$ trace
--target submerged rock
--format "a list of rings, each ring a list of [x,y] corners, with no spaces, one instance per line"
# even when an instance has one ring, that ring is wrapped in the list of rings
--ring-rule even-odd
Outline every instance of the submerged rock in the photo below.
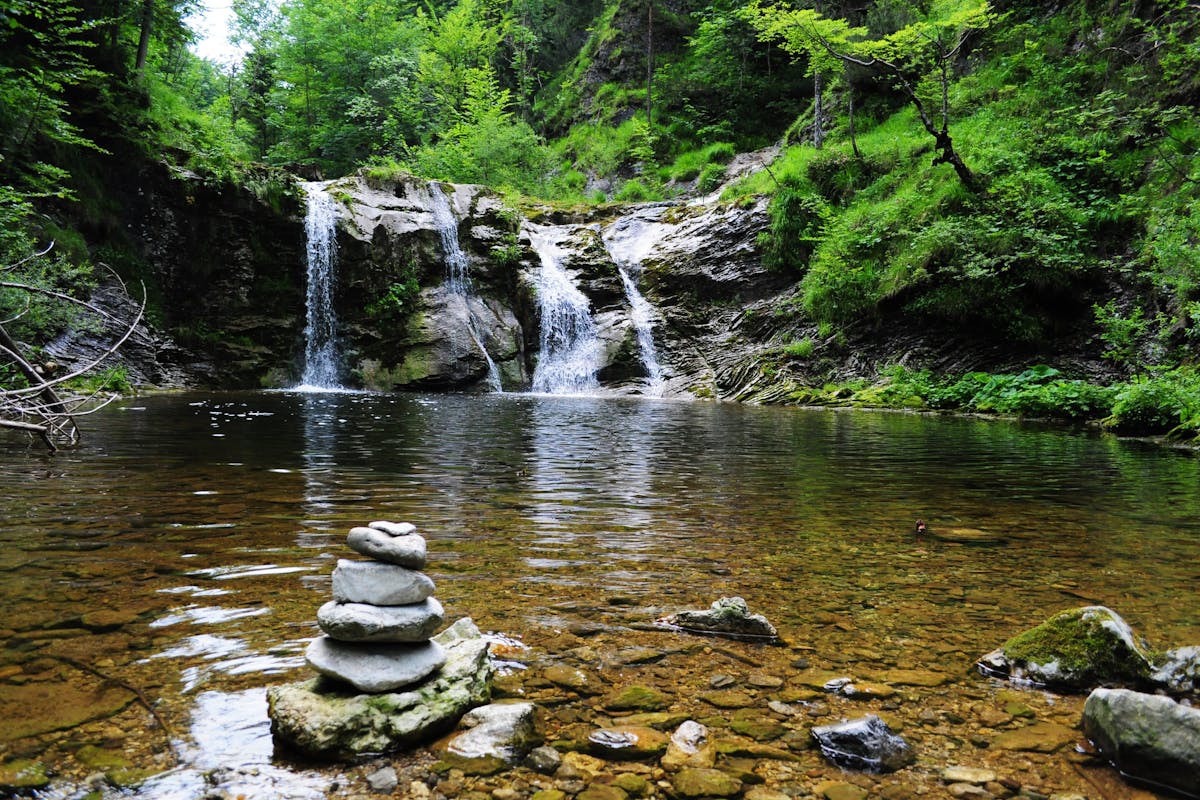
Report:
[[[1097,689],[1089,695],[1084,707],[1082,725],[1084,733],[1114,765],[1123,774],[1155,785],[1195,796],[1200,795],[1200,709],[1182,705],[1169,698],[1121,689]]]
[[[1061,612],[1040,625],[1010,639],[998,649],[982,657],[976,666],[987,675],[1069,692],[1083,692],[1100,685],[1111,684],[1145,686],[1150,684],[1153,665],[1147,649],[1141,644],[1128,624],[1115,612],[1103,606],[1089,606]]]
[[[379,694],[356,693],[343,685],[319,678],[267,689],[268,709],[273,734],[280,741],[307,755],[328,759],[354,758],[370,753],[383,753],[424,742],[452,727],[466,711],[487,701],[491,691],[492,668],[488,656],[488,645],[472,621],[464,617],[432,640],[443,648],[447,657],[442,667],[423,682],[404,691]]]
[[[773,640],[777,638],[777,630],[763,615],[751,613],[745,600],[740,597],[724,597],[712,603],[710,609],[681,611],[658,620],[657,624],[690,632],[714,634],[732,637],[761,638]]]
[[[873,714],[865,717],[838,724],[814,727],[811,732],[822,753],[829,761],[845,769],[875,772],[891,772],[902,768],[915,761],[915,753],[904,739],[893,732],[882,719]]]
[[[617,760],[640,760],[658,757],[666,751],[668,738],[665,734],[652,728],[636,726],[618,726],[595,730],[587,737],[592,753],[602,758]]]

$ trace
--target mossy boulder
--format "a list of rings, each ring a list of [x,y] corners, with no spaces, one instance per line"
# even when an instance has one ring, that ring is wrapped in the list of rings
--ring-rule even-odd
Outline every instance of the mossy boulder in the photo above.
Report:
[[[1103,606],[1088,606],[1060,612],[1043,623],[1010,639],[998,649],[980,659],[976,665],[984,674],[1065,692],[1082,693],[1102,685],[1151,686],[1154,667],[1152,653],[1117,613]]]
[[[464,617],[432,640],[446,649],[447,662],[422,683],[401,691],[366,695],[322,678],[268,689],[268,712],[275,740],[303,754],[325,759],[356,759],[365,754],[387,752],[424,743],[453,727],[466,711],[489,700],[492,674],[487,642],[472,621]]]

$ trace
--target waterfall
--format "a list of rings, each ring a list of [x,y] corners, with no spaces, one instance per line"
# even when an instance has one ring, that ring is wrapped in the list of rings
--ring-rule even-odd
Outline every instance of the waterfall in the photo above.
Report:
[[[303,184],[307,199],[305,226],[307,241],[307,278],[305,346],[305,361],[301,388],[307,389],[339,389],[336,339],[336,318],[332,304],[333,282],[337,256],[336,237],[337,208],[334,199],[325,192],[322,183],[311,182]]]
[[[445,287],[449,294],[460,297],[464,304],[469,334],[487,363],[489,385],[495,393],[503,391],[499,370],[483,343],[471,304],[473,297],[469,276],[469,261],[459,242],[458,233],[458,222],[452,211],[449,200],[438,184],[430,182],[431,210],[443,250],[446,268]]]
[[[540,259],[540,267],[535,276],[535,285],[540,312],[540,352],[531,387],[534,392],[554,394],[580,394],[594,392],[598,387],[597,376],[602,348],[595,323],[590,314],[588,299],[577,287],[563,268],[563,250],[541,230],[529,228],[531,242]]]
[[[653,337],[655,314],[653,307],[640,292],[638,285],[642,272],[643,260],[669,226],[655,221],[648,222],[636,217],[625,217],[612,225],[602,236],[606,249],[618,268],[631,310],[631,319],[635,330],[640,356],[647,373],[646,395],[660,397],[664,388],[664,372],[658,359]]]

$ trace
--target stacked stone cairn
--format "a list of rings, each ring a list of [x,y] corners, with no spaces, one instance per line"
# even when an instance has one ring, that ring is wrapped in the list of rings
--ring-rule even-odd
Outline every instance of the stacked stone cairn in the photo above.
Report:
[[[426,560],[426,541],[411,524],[376,521],[365,527],[355,527],[348,533],[347,546],[370,560],[339,559],[332,576],[333,600],[320,607],[316,619],[323,634],[311,643],[305,655],[309,665],[323,675],[346,683],[363,693],[388,693],[419,682],[441,668],[447,657],[444,648],[430,639],[445,619],[442,605],[433,597],[434,583],[422,570]]]

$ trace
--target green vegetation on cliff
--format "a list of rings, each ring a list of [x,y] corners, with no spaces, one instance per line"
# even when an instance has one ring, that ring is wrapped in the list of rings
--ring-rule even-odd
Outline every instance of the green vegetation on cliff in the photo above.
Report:
[[[11,264],[54,237],[57,261],[38,264],[52,286],[83,292],[97,246],[120,250],[120,212],[105,201],[119,159],[161,159],[210,179],[255,183],[263,196],[281,193],[276,167],[307,176],[344,174],[365,166],[375,176],[403,173],[493,186],[566,203],[655,199],[718,188],[734,155],[778,143],[783,148],[771,166],[725,188],[728,203],[770,195],[770,224],[760,240],[765,263],[796,281],[795,293],[775,313],[801,332],[780,364],[819,361],[825,343],[845,332],[920,330],[945,340],[987,341],[1063,370],[1050,381],[1037,380],[1028,409],[965,403],[972,372],[914,392],[925,404],[1033,414],[1039,404],[1063,416],[1102,415],[1151,431],[1195,425],[1193,364],[1200,333],[1200,114],[1200,22],[1187,0],[1126,4],[1095,0],[874,0],[865,4],[726,0],[443,0],[399,3],[380,0],[234,0],[235,35],[247,53],[238,65],[213,65],[188,52],[190,0],[75,0],[68,4],[21,0],[0,13],[0,255]],[[43,330],[62,324],[43,315]]]

